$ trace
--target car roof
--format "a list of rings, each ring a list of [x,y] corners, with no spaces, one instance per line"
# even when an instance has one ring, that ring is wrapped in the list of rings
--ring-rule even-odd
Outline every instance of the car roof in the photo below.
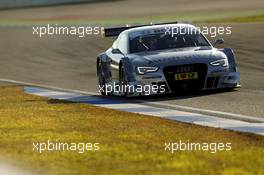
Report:
[[[178,23],[180,24],[168,24],[158,25],[154,25],[139,27],[134,28],[123,31],[121,34],[123,33],[124,34],[128,34],[136,32],[139,32],[149,30],[161,29],[172,28],[174,27],[175,28],[179,27],[184,28],[189,28],[196,29],[196,27],[194,25],[182,23]]]

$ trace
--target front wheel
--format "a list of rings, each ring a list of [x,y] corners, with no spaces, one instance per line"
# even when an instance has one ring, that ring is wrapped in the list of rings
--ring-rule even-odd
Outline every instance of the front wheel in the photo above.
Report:
[[[125,71],[124,66],[122,65],[120,66],[119,75],[119,83],[121,87],[120,93],[122,97],[127,98],[128,95],[127,88],[128,90],[127,85],[128,84],[127,81]]]
[[[105,78],[103,74],[102,65],[100,61],[98,64],[97,72],[98,82],[99,88],[99,92],[102,94],[100,95],[106,96],[106,91]]]

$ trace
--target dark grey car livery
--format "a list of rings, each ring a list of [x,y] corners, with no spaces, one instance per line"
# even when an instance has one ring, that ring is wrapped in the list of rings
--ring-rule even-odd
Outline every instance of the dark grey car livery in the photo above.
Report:
[[[111,48],[98,56],[97,61],[97,73],[100,92],[104,95],[112,94],[126,96],[151,95],[165,93],[171,93],[184,90],[200,90],[211,89],[232,88],[240,87],[240,75],[237,69],[232,49],[228,48],[218,49],[213,47],[211,43],[192,25],[188,24],[165,24],[163,25],[144,26],[125,30],[120,33]],[[193,33],[178,33],[173,36],[169,34],[167,28],[179,29],[188,29],[188,31],[197,31]],[[158,86],[146,93],[146,89],[135,90],[131,87],[145,87]],[[220,44],[224,41],[220,39],[214,44]]]

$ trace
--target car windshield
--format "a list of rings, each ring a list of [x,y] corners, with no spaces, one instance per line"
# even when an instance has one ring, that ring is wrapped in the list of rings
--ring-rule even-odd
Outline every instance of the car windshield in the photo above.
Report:
[[[138,36],[133,38],[130,38],[130,53],[133,53],[147,51],[153,51],[158,50],[173,49],[190,47],[209,46],[211,46],[210,45],[203,35],[199,34],[180,34],[172,36],[167,34],[161,33],[154,33],[156,34],[151,34]]]

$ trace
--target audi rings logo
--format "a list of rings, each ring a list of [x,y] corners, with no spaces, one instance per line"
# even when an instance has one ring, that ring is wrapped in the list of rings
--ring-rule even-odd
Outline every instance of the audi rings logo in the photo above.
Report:
[[[178,73],[183,72],[191,72],[195,69],[191,66],[186,66],[182,67],[179,67],[176,69]]]

